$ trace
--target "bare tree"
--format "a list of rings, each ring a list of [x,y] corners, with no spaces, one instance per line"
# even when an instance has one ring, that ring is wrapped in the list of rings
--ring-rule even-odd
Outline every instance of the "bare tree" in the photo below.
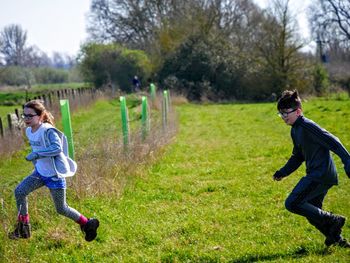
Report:
[[[328,40],[335,37],[341,41],[350,41],[350,0],[317,0],[310,8],[310,21],[312,28],[313,33],[319,38],[324,41]]]
[[[309,15],[309,19],[313,36],[317,43],[318,47],[318,55],[321,61],[327,63],[325,64],[332,82],[347,89],[350,94],[350,32],[350,0],[316,0],[310,8]]]
[[[262,58],[261,64],[264,65],[266,72],[266,76],[270,76],[272,87],[272,92],[279,92],[289,87],[297,87],[298,77],[303,74],[299,74],[302,68],[303,60],[299,53],[300,49],[303,47],[303,43],[299,39],[295,15],[292,14],[289,7],[289,0],[275,0],[271,9],[268,11],[267,16],[268,22],[263,23],[263,28],[259,35],[260,40],[258,43],[258,57]]]
[[[91,6],[91,12],[89,18],[89,24],[88,29],[91,38],[100,42],[112,42],[125,43],[140,48],[144,48],[145,44],[150,41],[152,34],[152,30],[159,27],[163,8],[166,9],[168,1],[152,1],[148,0],[144,1],[128,0],[93,0]],[[157,6],[159,11],[157,14]]]
[[[158,38],[158,33],[171,28],[181,28],[181,31],[187,34],[199,29],[206,33],[215,28],[226,29],[226,33],[231,31],[229,30],[238,25],[235,23],[244,16],[243,10],[252,5],[252,1],[244,0],[237,0],[233,1],[223,0],[193,0],[189,1],[169,0],[146,0],[142,1],[134,0],[93,0],[90,8],[89,23],[88,29],[91,39],[101,42],[115,42],[127,44],[130,47],[144,48]]]
[[[191,36],[198,35],[202,35],[208,38],[227,41],[231,41],[231,46],[237,46],[236,51],[237,56],[242,56],[243,52],[250,53],[250,51],[246,52],[251,45],[251,40],[255,38],[255,31],[261,21],[262,15],[259,16],[259,11],[251,0],[193,0],[189,1],[169,0],[147,0],[143,1],[131,0],[93,0],[90,11],[88,31],[89,31],[91,40],[104,43],[109,42],[114,42],[121,43],[130,48],[137,48],[147,51],[157,67],[162,63],[162,59],[172,52]],[[243,59],[248,62],[248,59]]]
[[[330,12],[331,12],[333,18],[331,22],[335,23],[338,25],[340,30],[340,34],[344,36],[347,40],[350,40],[350,1],[348,0],[327,0],[326,3],[328,2],[331,10]]]
[[[27,48],[26,48],[23,62],[23,66],[28,67],[50,67],[52,63],[51,60],[46,53],[42,51],[36,46],[31,46]]]
[[[0,53],[2,53],[6,65],[12,65],[19,66],[23,65],[25,53],[27,37],[27,32],[22,29],[20,25],[13,24],[5,27],[0,33]]]

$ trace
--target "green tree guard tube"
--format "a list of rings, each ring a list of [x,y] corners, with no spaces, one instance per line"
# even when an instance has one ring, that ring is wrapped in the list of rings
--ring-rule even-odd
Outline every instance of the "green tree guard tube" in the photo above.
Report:
[[[153,82],[152,84],[151,82],[150,87],[150,93],[152,101],[154,102],[156,97],[156,87]]]
[[[147,98],[146,96],[142,96],[142,115],[141,119],[142,123],[142,140],[145,140],[146,136],[147,137],[149,130],[149,122],[148,109],[148,105]]]
[[[75,156],[74,148],[72,131],[71,122],[69,105],[69,101],[65,99],[64,100],[60,100],[60,104],[62,117],[63,130],[68,142],[68,147],[69,157],[74,160],[74,154]]]
[[[168,113],[169,113],[171,105],[170,95],[170,91],[169,90],[165,90],[167,91],[167,99]]]
[[[165,130],[167,126],[168,118],[168,97],[167,92],[165,89],[163,92],[162,112],[163,128]]]
[[[127,147],[129,143],[129,134],[128,117],[127,108],[126,104],[126,100],[124,96],[121,96],[120,99],[121,115],[122,123],[123,141],[125,147]]]

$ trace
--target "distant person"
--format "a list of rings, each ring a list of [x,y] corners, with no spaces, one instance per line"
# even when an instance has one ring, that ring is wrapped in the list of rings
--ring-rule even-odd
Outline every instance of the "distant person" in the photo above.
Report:
[[[285,206],[291,212],[303,216],[326,237],[325,242],[325,246],[336,245],[342,247],[350,248],[350,244],[346,239],[341,236],[342,228],[345,223],[345,217],[322,210],[322,205],[325,197],[329,189],[334,185],[338,184],[337,172],[332,158],[329,151],[331,151],[340,157],[343,163],[346,174],[350,178],[350,156],[348,152],[341,143],[338,138],[322,128],[311,120],[303,116],[301,100],[297,91],[291,91],[285,90],[278,101],[277,108],[281,117],[286,124],[292,126],[291,131],[291,135],[293,143],[293,148],[292,155],[284,166],[273,175],[274,180],[279,181],[292,173],[305,161],[306,165],[306,175],[298,183],[285,201]]]
[[[133,81],[134,91],[136,92],[140,91],[141,87],[141,83],[138,77],[138,76],[135,75],[133,79]]]
[[[46,110],[43,104],[38,100],[33,100],[25,103],[22,116],[26,125],[26,136],[28,137],[32,152],[26,156],[26,160],[34,163],[34,171],[21,182],[15,189],[15,195],[18,213],[18,218],[15,230],[9,234],[10,239],[27,238],[31,237],[31,227],[29,221],[27,195],[40,187],[45,186],[49,189],[56,209],[58,213],[73,220],[80,225],[81,229],[85,234],[85,241],[93,241],[97,235],[97,229],[99,226],[99,221],[93,218],[89,219],[74,209],[68,206],[66,202],[66,182],[65,177],[74,175],[76,171],[76,163],[68,157],[66,137],[58,130],[54,126],[52,114]],[[49,221],[50,217],[45,220]]]

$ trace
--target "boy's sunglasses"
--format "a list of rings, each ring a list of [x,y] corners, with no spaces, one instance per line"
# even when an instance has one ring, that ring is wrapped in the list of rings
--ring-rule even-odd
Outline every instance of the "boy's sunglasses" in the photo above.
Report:
[[[288,112],[284,112],[280,111],[277,113],[280,117],[284,118],[288,117],[289,114],[296,111],[297,109],[298,108],[294,109]]]

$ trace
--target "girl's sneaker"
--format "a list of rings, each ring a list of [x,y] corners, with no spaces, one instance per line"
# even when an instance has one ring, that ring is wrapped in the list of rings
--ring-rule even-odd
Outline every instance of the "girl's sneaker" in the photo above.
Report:
[[[85,240],[89,242],[95,239],[97,235],[97,229],[99,226],[99,222],[98,220],[94,218],[90,218],[86,224],[81,226],[81,230],[85,233]]]
[[[8,236],[11,239],[16,239],[23,238],[25,239],[30,238],[31,234],[31,225],[28,223],[18,222],[16,225],[15,229],[14,231],[9,233]]]

